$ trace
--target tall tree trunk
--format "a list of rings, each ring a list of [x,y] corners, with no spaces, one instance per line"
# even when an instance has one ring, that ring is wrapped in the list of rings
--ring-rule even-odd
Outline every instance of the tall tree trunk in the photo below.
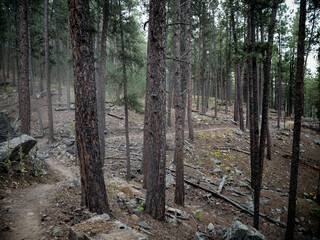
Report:
[[[276,16],[278,5],[279,4],[275,2],[272,7],[272,15],[269,21],[268,32],[268,47],[266,53],[266,57],[264,51],[262,55],[264,59],[263,62],[263,66],[264,74],[263,72],[264,79],[262,112],[260,142],[259,152],[260,172],[260,185],[262,182],[262,178],[264,162],[265,144],[266,139],[269,126],[268,125],[268,117],[269,95],[270,73],[271,66],[272,50],[275,24],[276,20]]]
[[[201,78],[201,53],[200,55],[201,51],[201,47],[200,38],[199,36],[199,47],[198,54],[199,52],[198,61],[198,72],[197,89],[197,95],[196,110],[199,111],[200,107],[200,94]],[[201,30],[201,22],[200,24],[200,32]]]
[[[248,61],[249,79],[249,86],[250,108],[250,138],[251,160],[251,183],[254,190],[254,227],[259,230],[259,208],[260,188],[259,165],[258,152],[259,154],[258,145],[259,132],[258,123],[258,119],[257,78],[257,69],[256,54],[255,31],[255,3],[249,3],[248,29],[248,34],[250,50],[251,55]]]
[[[74,0],[69,0],[68,4],[71,29],[73,56],[75,95],[75,102],[76,110],[75,114],[76,124],[76,137],[78,154],[80,165],[80,173],[85,205],[93,212],[102,213],[110,213],[106,192],[103,174],[98,132],[97,103],[94,71],[94,58],[91,31],[89,8],[89,0],[80,1]]]
[[[7,15],[7,29],[9,36],[8,41],[7,58],[7,77],[9,80],[10,74],[9,76],[10,72],[11,55],[11,39],[10,35],[11,31],[11,22],[10,15],[10,11],[8,8]]]
[[[70,110],[70,84],[71,86],[70,72],[69,61],[68,61],[70,53],[70,21],[68,16],[68,31],[67,40],[66,57],[66,66],[67,84],[67,107],[68,113]]]
[[[57,73],[58,89],[59,103],[61,103],[62,91],[61,83],[60,68],[60,42],[59,33],[59,24],[57,20],[57,12],[56,14],[57,9],[55,9],[55,20],[56,36],[55,40],[56,50],[56,67]]]
[[[299,161],[300,141],[301,123],[303,103],[303,93],[304,71],[304,61],[305,41],[305,37],[306,5],[306,0],[300,0],[300,10],[299,29],[298,42],[297,61],[296,84],[296,89],[294,110],[295,114],[294,121],[294,128],[293,139],[292,152],[291,173],[290,178],[289,199],[288,208],[287,227],[285,237],[286,240],[294,239],[294,231],[296,208],[297,185]]]
[[[29,35],[28,42],[28,53],[29,69],[30,79],[31,79],[33,91],[32,90],[35,106],[37,112],[39,125],[40,131],[40,136],[43,137],[44,135],[43,124],[40,109],[38,101],[36,94],[35,83],[33,71],[32,66],[32,62],[31,60],[32,56],[31,45],[31,41],[30,26],[28,26],[28,37]],[[30,22],[29,15],[30,12],[28,12],[28,23]]]
[[[116,81],[116,103],[119,104],[120,102],[120,85],[118,75],[118,64],[117,57],[118,51],[117,36],[115,30],[114,31],[114,41],[113,39],[114,47],[114,59],[113,57],[115,67]]]
[[[49,44],[48,25],[48,10],[49,0],[45,0],[44,17],[45,22],[44,27],[44,39],[45,59],[45,77],[46,81],[47,97],[48,117],[48,125],[49,133],[48,140],[50,144],[54,141],[53,130],[53,117],[52,110],[51,91],[51,87],[49,71]]]
[[[184,159],[183,150],[183,131],[184,133],[183,124],[183,115],[182,117],[183,112],[181,84],[181,79],[180,56],[180,41],[181,29],[180,24],[176,24],[181,21],[181,15],[180,0],[174,0],[174,18],[173,22],[176,23],[173,28],[173,55],[175,60],[173,60],[173,78],[175,89],[174,93],[175,97],[175,146],[174,161],[176,165],[176,176],[175,199],[175,203],[182,206],[184,205],[184,167],[183,163]]]
[[[185,72],[186,76],[185,77],[187,82],[188,96],[188,106],[187,110],[188,122],[189,138],[193,143],[194,139],[194,135],[192,117],[192,83],[191,62],[191,12],[191,1],[186,1],[185,4],[185,20],[186,24],[184,28],[185,36],[184,34],[185,50],[185,54],[184,52],[185,60]]]
[[[149,133],[150,150],[148,156],[149,160],[148,167],[148,171],[149,177],[147,183],[146,208],[146,212],[150,214],[155,219],[161,220],[163,221],[165,217],[165,199],[166,155],[165,144],[166,123],[165,119],[166,103],[166,49],[166,1],[156,0],[150,0],[149,35],[150,46],[149,67],[148,76],[152,85],[150,87],[150,129]]]
[[[103,11],[103,22],[101,38],[101,45],[99,63],[99,76],[97,80],[97,103],[98,117],[98,121],[100,148],[101,159],[104,164],[105,154],[105,139],[104,135],[105,127],[105,89],[106,91],[105,82],[105,78],[106,50],[106,40],[108,23],[109,13],[109,0],[105,0],[104,2]]]
[[[126,65],[126,61],[125,52],[123,31],[122,20],[121,5],[120,0],[119,1],[119,15],[121,42],[121,51],[122,51],[121,55],[122,59],[123,77],[124,98],[125,121],[125,127],[126,147],[127,165],[127,169],[126,180],[129,181],[131,180],[131,171],[130,154],[130,150],[129,133],[128,114],[128,107],[127,88],[127,80]]]
[[[215,118],[217,118],[218,107],[217,100],[218,95],[217,78],[217,56],[216,43],[216,39],[215,22],[215,11],[216,5],[215,7],[216,1],[213,2],[212,12],[213,18],[212,16],[213,22],[213,32],[212,30],[213,38],[213,47],[214,45],[213,55],[214,60],[213,67],[213,72],[214,84],[213,84],[215,104],[214,109],[215,107],[214,114]]]
[[[150,27],[149,25],[148,33],[147,54],[147,68],[146,77],[147,75],[146,84],[145,105],[144,127],[144,132],[143,151],[143,155],[141,167],[141,173],[143,173],[144,174],[143,185],[144,188],[147,188],[148,176],[148,171],[149,159],[148,157],[151,150],[151,143],[149,142],[150,122],[150,116],[151,92],[151,88],[153,83],[150,81],[154,80],[150,77],[151,61],[150,63],[151,57],[151,48],[150,44],[151,32]],[[151,16],[149,12],[150,18]]]
[[[206,55],[207,51],[206,46],[206,34],[205,36],[206,28],[206,7],[205,2],[202,2],[202,16],[201,14],[202,22],[201,20],[202,24],[202,53],[201,70],[200,75],[201,73],[200,83],[201,81],[202,96],[201,107],[201,111],[204,115],[206,112],[205,96],[206,74]]]
[[[277,125],[278,131],[280,128],[281,113],[282,105],[282,62],[281,57],[282,59],[281,52],[281,35],[279,30],[279,43],[278,41],[279,47],[279,67],[278,71],[279,69],[278,90],[277,107]]]
[[[171,74],[175,74],[174,73],[168,65],[168,72],[169,84],[168,95],[167,112],[167,126],[170,127],[172,126],[171,121],[171,114],[172,104],[172,100],[174,84],[174,76]]]
[[[21,99],[20,103],[21,107],[21,133],[30,135],[31,112],[30,101],[29,78],[29,73],[28,50],[28,32],[27,11],[28,7],[27,6],[27,0],[20,0],[19,4],[20,28],[20,72],[20,91]]]

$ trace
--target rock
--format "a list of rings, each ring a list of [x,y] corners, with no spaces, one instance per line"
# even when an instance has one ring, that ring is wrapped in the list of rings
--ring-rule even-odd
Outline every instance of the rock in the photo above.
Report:
[[[219,160],[211,158],[210,161],[214,162],[216,165],[220,165],[221,163]]]
[[[239,221],[234,221],[231,226],[228,230],[224,238],[224,239],[229,240],[247,239],[256,240],[264,240],[266,239],[260,232],[255,229],[250,229],[250,228]]]
[[[141,221],[139,224],[139,226],[145,229],[151,229],[151,228],[145,221]]]
[[[136,214],[132,214],[134,215],[131,215],[132,220],[136,222],[140,221],[139,220],[139,218]]]
[[[195,235],[195,239],[200,240],[204,240],[204,234],[200,232],[196,232]]]
[[[175,179],[174,178],[171,174],[167,174],[166,177],[166,185],[167,187],[174,184],[175,183]]]
[[[28,211],[27,216],[34,216],[35,214],[33,212],[29,212]]]
[[[63,229],[59,226],[55,226],[52,233],[54,235],[52,236],[58,237],[62,237],[64,233]]]
[[[8,132],[10,135],[10,139],[12,139],[19,136],[19,128],[17,124],[15,123],[13,118],[11,118],[9,112],[6,110],[2,110],[4,111],[0,111],[0,143],[4,142],[8,140]]]
[[[221,169],[220,168],[216,168],[212,171],[215,173],[221,173]]]
[[[210,222],[207,228],[208,232],[214,232],[215,230],[214,225],[211,223]]]
[[[270,205],[269,200],[262,200],[261,203],[266,206],[267,205],[269,205],[269,203]]]
[[[104,213],[103,214],[96,216],[93,217],[88,220],[88,222],[103,221],[105,222],[110,220],[110,216],[108,214]]]
[[[130,199],[133,198],[134,195],[133,192],[129,186],[123,185],[119,185],[119,187],[118,187],[120,191],[126,194]]]
[[[7,141],[0,144],[0,162],[2,162],[8,158],[8,152],[11,154],[9,154],[9,158],[12,162],[14,161],[19,162],[20,160],[20,147],[21,145],[22,153],[23,157],[28,154],[31,149],[36,145],[37,141],[33,137],[24,134],[20,136],[9,140],[9,146],[10,150],[8,151],[8,143]]]
[[[75,191],[80,192],[81,190],[81,186],[80,181],[76,178],[69,178],[66,182],[66,186],[70,189],[74,189]]]
[[[138,190],[141,190],[142,189],[142,185],[134,181],[132,181],[128,182],[132,185],[132,187]]]
[[[50,157],[49,153],[43,152],[39,152],[38,151],[37,156],[40,160],[44,160],[48,158],[50,158]]]
[[[277,193],[278,192],[281,192],[281,189],[280,188],[276,188]]]
[[[318,145],[320,145],[320,139],[314,139],[314,143]]]
[[[277,208],[276,210],[278,214],[282,214],[282,210]]]

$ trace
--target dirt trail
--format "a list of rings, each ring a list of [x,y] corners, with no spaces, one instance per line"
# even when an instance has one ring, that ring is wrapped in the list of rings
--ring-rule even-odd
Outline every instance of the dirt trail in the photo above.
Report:
[[[6,214],[6,218],[10,220],[10,230],[4,233],[4,237],[0,235],[1,238],[8,240],[31,240],[40,239],[43,235],[41,227],[41,211],[51,206],[59,189],[58,182],[50,184],[39,184],[33,185],[24,189],[12,189],[9,197],[3,199],[2,202],[3,207],[9,211]],[[70,168],[64,166],[59,162],[50,158],[46,160],[46,162],[50,170],[48,171],[53,171],[61,182],[68,178],[73,177],[75,175]]]

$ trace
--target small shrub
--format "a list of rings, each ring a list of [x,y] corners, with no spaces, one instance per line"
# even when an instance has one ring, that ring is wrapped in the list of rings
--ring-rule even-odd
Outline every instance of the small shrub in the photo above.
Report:
[[[5,91],[7,94],[11,94],[13,91],[13,87],[9,85],[7,85],[5,89]]]

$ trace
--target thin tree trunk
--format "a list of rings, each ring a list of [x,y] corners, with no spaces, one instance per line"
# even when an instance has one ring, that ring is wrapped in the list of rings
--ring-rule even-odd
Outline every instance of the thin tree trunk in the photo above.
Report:
[[[305,32],[306,10],[306,0],[300,0],[300,12],[298,42],[297,64],[296,81],[296,90],[294,110],[295,114],[294,121],[294,130],[293,137],[292,154],[291,171],[290,178],[289,199],[288,208],[287,227],[285,237],[286,240],[294,239],[294,231],[296,211],[297,182],[298,176],[299,157],[300,147],[300,141],[301,123],[303,103],[303,93],[304,71]]]
[[[30,99],[29,80],[29,76],[28,45],[28,33],[27,8],[28,10],[27,4],[27,0],[20,0],[19,8],[20,24],[20,71],[21,71],[20,75],[21,79],[20,84],[20,91],[21,99],[20,103],[21,107],[21,133],[30,135],[31,112]]]
[[[168,67],[168,71],[169,85],[168,97],[167,110],[167,126],[170,127],[171,127],[171,114],[172,104],[172,100],[174,84],[174,78],[171,74],[175,73],[173,71],[172,72],[170,67]]]
[[[183,125],[183,115],[182,95],[181,86],[181,74],[180,61],[179,61],[181,55],[180,52],[180,41],[181,29],[180,24],[175,24],[173,30],[173,52],[174,58],[178,60],[173,60],[173,74],[174,78],[172,79],[175,83],[175,89],[174,93],[175,97],[175,146],[174,161],[176,165],[176,176],[175,199],[175,203],[179,205],[184,206],[184,167],[183,163],[184,159],[183,150],[183,140],[184,142],[183,133],[184,132]],[[174,23],[179,23],[181,20],[181,15],[180,0],[174,0]]]
[[[116,33],[114,33],[114,42],[113,40],[114,46],[114,57],[113,61],[114,60],[116,80],[116,103],[119,104],[120,102],[120,86],[118,76],[118,65],[117,56],[118,52],[117,39]]]
[[[57,73],[58,89],[59,103],[61,103],[62,91],[61,83],[60,68],[60,47],[59,40],[60,42],[59,35],[59,24],[57,20],[57,15],[55,12],[55,20],[56,36],[55,40],[56,50],[56,67]],[[54,10],[57,11],[57,9]]]
[[[32,56],[31,47],[31,41],[30,26],[28,26],[28,37],[29,35],[28,42],[28,53],[29,67],[29,71],[31,82],[32,80],[33,95],[35,106],[37,112],[39,125],[40,131],[40,136],[43,137],[44,135],[43,124],[38,101],[36,94],[35,83],[32,66],[32,62],[31,60]],[[29,21],[29,16],[31,15],[28,15],[28,23]]]
[[[263,99],[262,112],[260,142],[259,152],[260,170],[260,184],[262,183],[263,169],[264,164],[265,142],[266,139],[269,126],[268,125],[268,117],[269,95],[270,72],[271,67],[272,51],[274,32],[276,17],[276,16],[278,5],[276,2],[272,7],[272,14],[271,18],[269,22],[268,33],[268,47],[266,53],[266,57],[264,51],[262,54],[263,58],[265,57],[263,61],[264,72],[264,76]]]
[[[121,5],[119,0],[119,11],[120,21],[119,19],[120,25],[121,45],[122,54],[121,52],[122,59],[123,75],[124,100],[125,120],[125,127],[126,145],[126,149],[127,165],[127,169],[126,180],[129,181],[131,180],[131,171],[130,154],[130,150],[129,133],[128,114],[128,107],[127,88],[127,80],[126,65],[126,61],[125,52],[123,31],[122,20]]]
[[[217,117],[218,108],[217,99],[218,92],[217,81],[217,58],[216,41],[215,23],[215,8],[216,0],[215,2],[214,0],[212,9],[213,21],[213,40],[214,50],[213,55],[214,61],[213,65],[214,83],[213,85],[214,91],[215,107],[214,105],[215,111],[214,109],[215,114],[214,115],[216,119]]]
[[[66,66],[67,84],[67,110],[69,113],[70,109],[70,84],[71,86],[70,71],[69,63],[68,61],[70,53],[70,21],[68,16],[68,31],[67,40],[66,57]]]
[[[47,97],[48,117],[48,124],[49,134],[48,139],[50,145],[54,140],[53,131],[53,117],[52,110],[51,91],[51,87],[49,71],[49,53],[48,24],[48,10],[49,0],[45,0],[45,10],[44,16],[45,20],[44,29],[44,39],[45,59],[45,77],[46,81]]]
[[[279,47],[279,72],[278,87],[277,110],[277,125],[278,131],[280,128],[281,113],[282,105],[282,62],[281,57],[282,59],[281,52],[281,35],[279,31],[279,43],[278,41]]]
[[[109,13],[109,0],[105,0],[104,2],[103,11],[103,22],[101,40],[101,45],[99,63],[99,76],[97,80],[97,99],[98,117],[98,121],[100,148],[101,159],[104,164],[105,154],[105,139],[104,135],[105,127],[105,93],[106,89],[105,84],[105,78],[106,50],[106,40],[108,23]]]
[[[188,106],[187,110],[188,120],[189,138],[193,143],[194,139],[194,135],[192,117],[192,83],[191,62],[191,13],[190,15],[191,9],[191,1],[187,0],[185,4],[185,21],[186,23],[184,31],[185,31],[185,36],[184,40],[185,44],[185,51],[184,56],[185,54],[185,61],[188,63],[185,63],[185,68],[187,85],[188,93]]]

